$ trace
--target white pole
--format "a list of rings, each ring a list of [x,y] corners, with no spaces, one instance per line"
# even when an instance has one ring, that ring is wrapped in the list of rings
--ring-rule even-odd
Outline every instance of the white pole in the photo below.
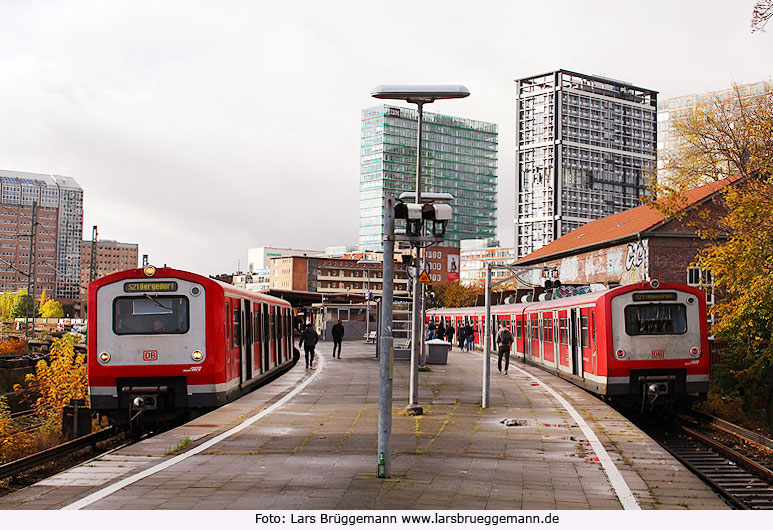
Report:
[[[491,264],[486,262],[485,285],[485,319],[482,331],[484,334],[484,354],[482,396],[482,408],[489,408],[490,386],[490,361],[489,357],[491,337],[490,329],[491,317],[490,290],[491,292]]]

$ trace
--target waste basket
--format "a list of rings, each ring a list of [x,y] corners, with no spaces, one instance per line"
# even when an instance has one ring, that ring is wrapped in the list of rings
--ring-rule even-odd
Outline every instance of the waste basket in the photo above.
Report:
[[[426,344],[427,364],[447,364],[448,353],[451,348],[451,343],[438,339],[426,341]]]

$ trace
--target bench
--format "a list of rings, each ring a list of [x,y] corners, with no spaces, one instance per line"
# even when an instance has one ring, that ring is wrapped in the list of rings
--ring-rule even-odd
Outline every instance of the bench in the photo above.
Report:
[[[365,335],[364,336],[365,342],[368,343],[375,343],[377,336],[377,331],[373,330],[375,331],[371,331]]]

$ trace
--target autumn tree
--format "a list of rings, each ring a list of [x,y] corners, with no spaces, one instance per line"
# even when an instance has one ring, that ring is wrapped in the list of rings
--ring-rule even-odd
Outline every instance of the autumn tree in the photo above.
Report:
[[[768,22],[773,15],[773,0],[758,0],[755,4],[752,15],[751,28],[752,33],[759,31],[763,31]]]
[[[12,320],[12,316],[13,306],[15,301],[16,293],[12,291],[4,291],[0,297],[0,317],[4,322]]]
[[[71,335],[66,335],[60,339],[54,339],[50,352],[50,361],[41,360],[37,363],[35,373],[27,375],[25,382],[27,388],[38,387],[39,396],[34,407],[37,414],[44,419],[44,428],[54,432],[60,432],[62,412],[64,407],[69,404],[70,399],[86,399],[88,394],[87,377],[87,368],[84,354],[75,352],[74,347],[75,338]],[[22,390],[21,385],[16,385],[15,390]]]
[[[749,412],[755,402],[766,402],[768,424],[773,428],[773,351],[770,344],[773,327],[773,243],[773,102],[773,88],[767,87],[762,93],[748,94],[736,86],[732,98],[714,100],[677,119],[674,128],[679,152],[665,161],[666,177],[653,184],[659,200],[654,206],[671,215],[684,201],[684,192],[688,189],[708,182],[731,178],[735,183],[722,189],[719,200],[726,214],[718,217],[694,216],[694,227],[706,244],[697,257],[696,265],[712,273],[717,300],[713,310],[716,320],[713,332],[717,338],[727,340],[731,348],[722,352],[722,365],[716,368],[718,390],[722,395],[742,397]]]
[[[18,426],[12,417],[10,410],[4,398],[0,398],[0,463],[4,463],[10,461],[23,455],[31,444],[32,440],[28,431]]]
[[[474,286],[465,286],[458,281],[451,281],[439,282],[432,284],[432,289],[435,294],[434,297],[427,297],[427,308],[452,307],[465,307],[475,305],[477,295],[483,292],[482,287]]]
[[[41,317],[46,318],[62,318],[64,315],[64,311],[60,302],[50,299],[40,305],[39,313]]]

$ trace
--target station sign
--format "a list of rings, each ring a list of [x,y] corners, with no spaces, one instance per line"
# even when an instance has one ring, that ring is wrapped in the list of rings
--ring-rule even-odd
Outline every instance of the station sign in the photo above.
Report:
[[[147,293],[170,292],[175,292],[178,288],[177,282],[170,281],[168,282],[128,282],[123,285],[124,292],[129,293]]]
[[[677,300],[677,294],[674,292],[648,292],[644,293],[633,293],[633,302],[656,301],[673,301]]]

